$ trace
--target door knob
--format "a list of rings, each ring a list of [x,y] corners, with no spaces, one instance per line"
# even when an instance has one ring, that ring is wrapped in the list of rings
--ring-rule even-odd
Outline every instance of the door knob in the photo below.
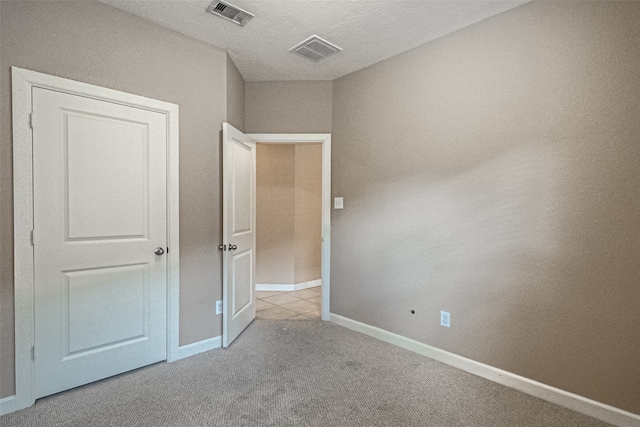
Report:
[[[237,249],[237,245],[229,245],[229,250],[235,250]]]
[[[157,247],[156,249],[155,247],[154,253],[159,256],[164,254],[165,252],[165,250],[161,247]]]

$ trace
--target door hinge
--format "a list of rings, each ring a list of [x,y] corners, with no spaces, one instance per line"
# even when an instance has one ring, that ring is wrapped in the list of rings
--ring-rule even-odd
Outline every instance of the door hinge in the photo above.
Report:
[[[35,361],[35,346],[32,346],[31,349],[31,353],[32,361]]]
[[[33,113],[30,113],[29,116],[29,124],[30,128],[34,129],[34,117]]]
[[[30,233],[30,237],[31,245],[34,246],[35,244],[35,230],[32,229]]]

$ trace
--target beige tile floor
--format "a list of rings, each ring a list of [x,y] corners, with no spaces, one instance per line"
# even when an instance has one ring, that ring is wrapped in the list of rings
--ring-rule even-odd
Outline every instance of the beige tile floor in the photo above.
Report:
[[[256,291],[256,317],[261,319],[290,320],[301,320],[320,319],[321,296],[321,286],[291,292],[269,291]]]

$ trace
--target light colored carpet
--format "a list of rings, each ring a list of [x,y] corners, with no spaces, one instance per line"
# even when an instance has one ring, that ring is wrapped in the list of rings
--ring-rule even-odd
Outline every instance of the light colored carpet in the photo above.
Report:
[[[607,424],[505,387],[336,325],[318,321],[290,321],[256,320],[228,350],[218,349],[170,364],[161,363],[39,400],[34,406],[0,418],[1,427],[26,426],[384,426],[466,426],[509,427],[520,426],[573,427],[578,426],[601,427]]]

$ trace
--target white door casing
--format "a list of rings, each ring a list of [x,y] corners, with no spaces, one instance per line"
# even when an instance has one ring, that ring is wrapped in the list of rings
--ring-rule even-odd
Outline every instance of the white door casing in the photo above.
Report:
[[[223,347],[227,348],[254,319],[256,310],[255,297],[255,239],[256,215],[255,210],[256,192],[256,147],[254,141],[229,124],[223,123],[223,246]]]
[[[34,188],[43,184],[34,181],[34,163],[42,163],[42,154],[38,150],[34,159],[32,150],[33,136],[40,123],[36,113],[33,117],[33,130],[30,126],[33,98],[40,88],[81,97],[83,101],[105,101],[115,108],[131,108],[141,110],[143,116],[162,117],[166,160],[163,174],[165,203],[164,212],[165,253],[159,263],[154,254],[152,260],[111,260],[111,267],[80,267],[82,260],[102,251],[124,257],[119,245],[126,242],[140,244],[143,239],[136,231],[141,225],[125,218],[131,211],[124,210],[99,223],[82,222],[77,219],[94,215],[105,217],[109,210],[98,209],[90,203],[68,203],[70,226],[65,222],[63,234],[66,246],[84,247],[86,253],[77,252],[72,256],[78,264],[66,267],[60,283],[70,289],[67,307],[90,307],[98,317],[91,318],[86,310],[71,309],[58,323],[67,322],[75,336],[67,342],[69,352],[68,359],[76,359],[152,340],[153,336],[164,335],[162,352],[168,361],[177,360],[179,353],[179,252],[178,109],[177,105],[23,69],[12,66],[13,136],[15,322],[15,356],[16,378],[15,411],[30,406],[42,392],[36,390],[35,363],[32,359],[36,328],[34,319],[45,313],[36,312],[36,304],[49,304],[35,285],[34,273],[39,277],[40,265],[36,266],[31,236],[34,225]],[[119,315],[127,318],[143,298],[150,302],[157,299],[154,295],[163,294],[165,320],[161,331],[153,332],[148,329],[139,334],[143,321],[137,317],[137,326],[122,319],[113,319],[112,327],[95,333],[91,322],[100,323],[113,314],[101,307],[102,299],[121,293],[126,294],[128,307],[118,305]],[[107,287],[96,294],[81,292],[87,286],[94,286],[106,276],[119,276],[132,286]],[[85,185],[72,180],[68,190],[78,202],[90,200],[100,202]],[[81,114],[70,110],[69,116],[76,115],[71,134],[88,127],[108,123],[118,128],[117,121],[104,117],[88,126]],[[151,283],[155,270],[163,270],[165,285],[163,291],[144,295],[140,289]],[[66,161],[70,165],[91,151],[84,150],[76,141],[70,144],[73,152]],[[103,167],[97,159],[90,167],[74,168],[72,175],[87,175],[88,169]],[[36,230],[34,235],[36,246],[47,237]],[[127,118],[119,125],[124,127],[135,122],[127,111]],[[134,185],[122,192],[134,193],[145,185]],[[152,223],[143,221],[142,230],[153,231]],[[108,249],[95,249],[109,240],[114,240]],[[106,163],[110,155],[118,158],[118,153],[113,151],[100,159]],[[108,182],[94,175],[93,185]],[[45,258],[70,258],[65,253],[61,254]],[[128,227],[115,231],[123,221],[129,223]],[[145,315],[153,317],[153,310],[147,306]],[[158,190],[148,186],[144,191],[150,194]],[[43,349],[36,350],[37,359]],[[111,176],[117,180],[120,172]]]
[[[42,397],[166,359],[166,256],[153,253],[167,250],[166,192],[166,116],[159,113],[45,89],[33,88],[34,220],[35,300],[35,398]]]

